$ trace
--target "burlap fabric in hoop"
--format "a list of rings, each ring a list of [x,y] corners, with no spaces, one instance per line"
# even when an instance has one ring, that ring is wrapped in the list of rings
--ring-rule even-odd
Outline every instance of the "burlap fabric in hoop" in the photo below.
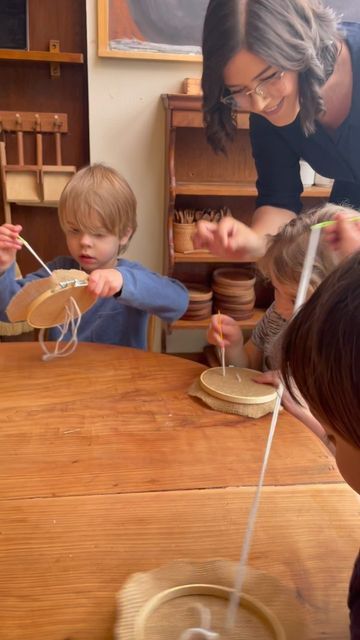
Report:
[[[235,578],[237,563],[222,559],[216,559],[202,562],[176,561],[166,566],[147,572],[135,574],[129,578],[117,596],[118,612],[115,633],[115,640],[177,640],[185,630],[199,625],[199,612],[196,607],[200,604],[211,611],[211,630],[219,633],[221,640],[276,640],[280,637],[290,640],[308,640],[305,607],[298,602],[294,593],[271,575],[248,567],[244,585],[244,593],[255,599],[280,625],[282,634],[276,635],[266,620],[241,606],[234,627],[231,631],[224,630],[224,624],[228,601],[222,598],[205,595],[194,595],[175,598],[161,604],[148,615],[144,614],[154,598],[172,588],[187,585],[217,585],[232,589]]]
[[[198,378],[192,384],[188,391],[189,395],[198,398],[204,402],[207,406],[216,411],[242,416],[253,418],[259,418],[273,411],[276,399],[269,402],[253,405],[249,404],[231,403],[209,395],[200,385]]]

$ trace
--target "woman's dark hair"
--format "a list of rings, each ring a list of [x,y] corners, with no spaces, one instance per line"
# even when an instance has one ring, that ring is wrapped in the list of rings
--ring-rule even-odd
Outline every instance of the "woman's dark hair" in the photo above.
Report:
[[[215,151],[225,151],[227,141],[232,139],[237,125],[229,107],[219,102],[226,89],[223,78],[224,69],[232,57],[243,47],[276,68],[287,71],[299,72],[300,114],[303,130],[308,135],[314,131],[315,119],[325,110],[320,90],[333,71],[338,53],[337,40],[342,37],[337,18],[333,10],[324,6],[320,0],[210,0],[205,19],[203,33],[203,73],[202,80],[204,115],[207,139]]]
[[[310,409],[319,421],[327,425],[353,445],[360,447],[360,251],[334,270],[319,286],[308,301],[295,316],[286,329],[282,340],[281,371],[285,385],[296,400],[296,387],[309,405]]]

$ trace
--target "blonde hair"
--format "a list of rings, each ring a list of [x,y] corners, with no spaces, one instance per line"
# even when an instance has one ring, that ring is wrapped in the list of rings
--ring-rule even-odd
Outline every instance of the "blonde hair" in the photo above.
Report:
[[[65,233],[69,225],[74,225],[81,230],[91,232],[97,232],[94,221],[94,213],[102,226],[109,234],[117,236],[120,243],[130,232],[130,236],[125,244],[120,244],[120,252],[125,250],[137,227],[136,212],[136,198],[127,181],[115,170],[101,163],[85,167],[76,173],[63,190],[60,198],[58,212],[60,224]]]
[[[323,206],[306,212],[293,219],[288,223],[274,236],[269,236],[267,251],[257,266],[264,277],[270,280],[274,278],[284,285],[297,286],[300,279],[312,225],[332,219],[335,213],[340,212],[351,215],[355,212],[351,208],[328,203]],[[325,242],[320,240],[318,249],[309,286],[310,292],[314,291],[324,279],[336,266],[336,258]]]

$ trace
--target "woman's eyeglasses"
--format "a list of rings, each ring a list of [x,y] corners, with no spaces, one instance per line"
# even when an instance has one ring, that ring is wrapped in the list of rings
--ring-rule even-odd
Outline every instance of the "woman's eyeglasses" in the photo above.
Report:
[[[262,98],[272,97],[279,89],[285,73],[285,71],[277,71],[271,76],[257,84],[255,88],[251,90],[243,90],[231,93],[222,97],[220,101],[234,111],[241,110],[247,110],[251,105],[251,99],[254,94]]]

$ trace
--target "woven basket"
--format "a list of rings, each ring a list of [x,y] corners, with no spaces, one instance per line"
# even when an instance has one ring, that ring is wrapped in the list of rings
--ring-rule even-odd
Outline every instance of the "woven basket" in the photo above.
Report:
[[[173,222],[173,236],[174,248],[176,252],[184,253],[185,252],[195,250],[191,238],[195,231],[196,227],[196,223],[177,223]]]

